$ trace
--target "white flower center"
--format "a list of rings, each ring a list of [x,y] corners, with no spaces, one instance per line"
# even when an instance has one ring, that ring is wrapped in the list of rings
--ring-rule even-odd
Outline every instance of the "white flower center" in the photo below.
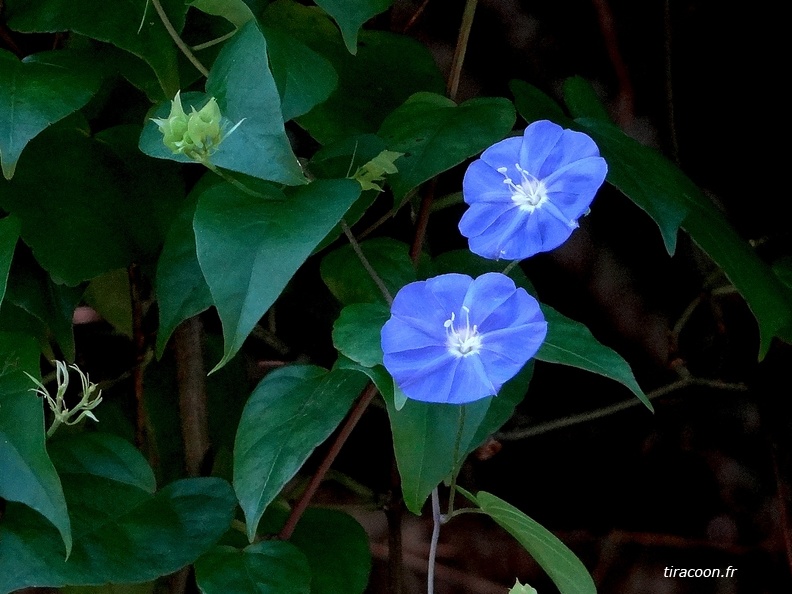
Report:
[[[521,178],[519,183],[515,184],[513,180],[507,176],[507,167],[501,167],[496,170],[505,177],[503,182],[508,186],[512,194],[512,200],[522,210],[530,212],[542,206],[548,199],[547,190],[543,181],[537,178],[522,168],[519,164],[515,164],[515,167],[520,174]]]
[[[450,318],[444,322],[447,337],[446,344],[448,351],[456,357],[465,357],[476,354],[480,351],[482,344],[481,336],[479,335],[476,324],[471,327],[469,316],[469,307],[462,306],[466,319],[465,326],[455,326],[455,315],[452,311]]]

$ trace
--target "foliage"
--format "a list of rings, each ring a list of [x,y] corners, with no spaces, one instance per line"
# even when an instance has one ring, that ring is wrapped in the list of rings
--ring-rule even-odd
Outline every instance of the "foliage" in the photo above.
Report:
[[[457,250],[462,235],[428,246],[424,239],[438,181],[462,189],[461,165],[476,157],[464,186],[468,209],[462,234],[472,238],[493,230],[506,243],[537,232],[502,214],[553,208],[582,193],[546,250],[566,240],[605,178],[654,221],[669,255],[674,253],[681,228],[713,259],[759,321],[761,357],[774,339],[792,340],[792,288],[789,262],[765,263],[688,176],[670,160],[623,133],[584,78],[566,81],[563,106],[523,80],[511,81],[512,97],[478,97],[459,102],[445,95],[444,78],[426,47],[409,36],[382,30],[392,0],[315,0],[315,7],[293,1],[213,0],[129,0],[96,18],[96,3],[85,0],[6,0],[1,17],[14,37],[42,50],[19,55],[0,47],[0,506],[0,594],[30,586],[119,588],[156,580],[193,564],[198,587],[205,593],[346,594],[365,591],[372,564],[365,531],[349,514],[305,506],[364,409],[375,397],[388,416],[402,492],[389,495],[417,515],[444,480],[454,484],[467,456],[507,422],[526,395],[535,369],[549,362],[600,374],[653,409],[626,359],[597,339],[587,326],[542,303],[522,267],[496,260],[504,249]],[[493,494],[480,492],[469,501],[514,536],[565,594],[589,594],[595,587],[582,562],[544,527]],[[99,375],[102,400],[84,374],[82,401],[68,391],[68,363],[93,364],[75,342],[72,320],[78,305],[89,306],[113,326],[133,356],[114,352]],[[518,114],[534,128],[564,135],[552,155],[556,169],[525,159]],[[480,388],[451,404],[435,382],[470,383],[475,376]],[[380,334],[392,314],[411,321],[395,338]],[[541,329],[504,340],[502,335],[527,324],[518,314],[534,316]],[[582,160],[592,159],[582,191],[568,175]],[[189,329],[199,319],[206,328],[205,354]],[[247,376],[254,356],[277,370]],[[407,383],[393,365],[407,357],[414,365]],[[186,477],[181,460],[197,449],[200,458]],[[459,373],[428,369],[466,358]],[[461,277],[466,290],[449,298],[446,285]],[[435,286],[404,303],[398,291]],[[488,332],[498,350],[477,357]],[[416,374],[429,379],[417,392],[408,385]],[[581,155],[565,155],[586,138]],[[515,251],[520,259],[540,250]]]

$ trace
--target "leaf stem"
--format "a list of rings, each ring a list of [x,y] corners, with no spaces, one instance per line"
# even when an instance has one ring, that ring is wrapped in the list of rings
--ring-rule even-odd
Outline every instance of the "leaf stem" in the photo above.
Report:
[[[264,195],[251,189],[241,182],[223,171],[210,162],[208,158],[200,161],[205,167],[241,191],[248,195],[259,198],[263,198]]]
[[[208,48],[223,42],[229,39],[235,35],[238,30],[234,28],[234,30],[224,35],[209,41],[191,47],[192,51],[200,51]]]
[[[477,4],[477,0],[467,0],[465,6],[460,27],[459,34],[450,72],[447,89],[448,95],[452,100],[456,98],[463,64],[466,52],[467,46]]]
[[[506,266],[502,272],[502,274],[506,275],[519,264],[519,260],[513,260]]]
[[[297,503],[292,510],[286,522],[279,535],[280,540],[288,540],[292,535],[294,530],[330,467],[354,428],[377,393],[377,387],[370,382],[363,391],[345,421],[328,452]]]
[[[187,58],[204,77],[208,77],[209,73],[208,69],[198,60],[189,47],[181,38],[173,26],[163,8],[159,0],[151,0],[165,28],[177,46]]]
[[[393,298],[383,281],[366,257],[361,248],[358,242],[355,238],[345,220],[341,219],[340,224],[341,228],[349,241],[352,248],[358,257],[361,263],[378,288],[389,305],[393,304]]]

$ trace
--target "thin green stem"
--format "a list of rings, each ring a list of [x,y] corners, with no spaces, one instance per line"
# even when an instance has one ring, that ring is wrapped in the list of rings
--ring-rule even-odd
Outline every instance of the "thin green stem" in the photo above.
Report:
[[[192,51],[200,51],[208,48],[223,42],[229,39],[237,33],[236,29],[222,36],[212,40],[191,47]]]
[[[506,266],[502,272],[502,274],[507,275],[514,268],[519,264],[519,260],[513,260]]]
[[[456,489],[456,482],[463,462],[459,460],[460,456],[460,449],[461,441],[464,429],[466,410],[465,406],[460,406],[459,425],[456,437],[455,444],[454,453],[455,469],[452,474],[450,483],[448,505],[447,512],[444,518],[444,523],[448,521],[452,517],[454,509],[454,501]]]
[[[208,169],[241,191],[248,195],[259,198],[263,198],[264,195],[251,189],[241,182],[233,177],[227,174],[206,159],[199,161]]]
[[[52,424],[46,434],[46,438],[50,438],[56,432],[57,428],[61,425],[61,421],[56,418],[56,419],[53,420]]]
[[[477,4],[477,0],[467,0],[465,6],[460,27],[457,43],[453,59],[447,88],[448,94],[451,99],[455,99],[457,93],[467,46]]]
[[[197,59],[190,48],[181,38],[176,30],[173,26],[163,8],[159,0],[151,0],[164,26],[176,45],[201,74],[205,77],[208,77],[209,73],[208,69]]]
[[[363,252],[358,242],[355,238],[346,222],[342,218],[340,225],[344,233],[349,241],[352,248],[358,257],[361,263],[390,306],[393,302],[393,298],[388,289],[371,264]]]

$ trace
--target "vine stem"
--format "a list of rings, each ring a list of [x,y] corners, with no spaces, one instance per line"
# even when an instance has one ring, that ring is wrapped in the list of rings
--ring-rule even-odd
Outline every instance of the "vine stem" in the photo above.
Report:
[[[468,42],[477,4],[477,0],[467,0],[465,6],[463,14],[456,47],[452,62],[447,89],[448,94],[451,99],[455,99],[457,93]]]
[[[152,4],[155,8],[165,28],[177,46],[187,58],[204,77],[208,77],[209,73],[208,69],[199,61],[187,44],[183,41],[170,21],[161,4],[160,0],[151,0]]]
[[[358,242],[352,233],[347,223],[342,218],[340,225],[352,248],[363,266],[378,288],[389,305],[393,304],[393,298],[384,282],[373,267],[363,252]]]
[[[431,493],[433,528],[430,545],[427,575],[427,594],[434,594],[435,569],[437,550],[442,519],[440,508],[438,488],[436,486]]]
[[[308,485],[297,503],[292,510],[289,517],[279,535],[280,540],[287,540],[292,536],[293,532],[327,472],[354,428],[377,393],[376,385],[370,383],[362,392],[316,472],[312,477]]]

